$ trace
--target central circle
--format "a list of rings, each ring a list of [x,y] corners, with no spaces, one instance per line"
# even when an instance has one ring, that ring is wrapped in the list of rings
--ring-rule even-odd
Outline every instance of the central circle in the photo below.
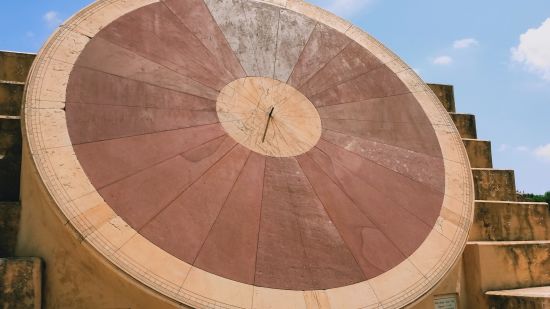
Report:
[[[316,145],[320,138],[322,129],[320,117],[314,105],[301,93],[287,84],[271,78],[259,77],[246,77],[231,82],[222,89],[218,97],[216,106],[218,117],[223,127],[229,135],[241,144],[254,151],[261,154],[274,157],[290,157],[300,155],[308,151]]]

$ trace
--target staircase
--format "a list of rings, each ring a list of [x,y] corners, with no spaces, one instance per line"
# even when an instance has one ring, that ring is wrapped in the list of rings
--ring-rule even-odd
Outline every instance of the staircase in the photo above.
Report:
[[[0,309],[29,309],[41,307],[41,282],[42,264],[40,258],[14,258],[15,252],[21,205],[19,199],[21,155],[21,130],[20,115],[25,81],[35,55],[28,54],[5,52],[0,52]]]
[[[449,112],[461,135],[470,160],[474,182],[476,200],[474,221],[463,257],[467,304],[462,304],[461,308],[520,309],[550,309],[550,209],[547,203],[526,203],[517,201],[514,171],[494,169],[492,163],[491,142],[477,139],[475,116],[456,113],[453,87],[445,85],[429,85]]]

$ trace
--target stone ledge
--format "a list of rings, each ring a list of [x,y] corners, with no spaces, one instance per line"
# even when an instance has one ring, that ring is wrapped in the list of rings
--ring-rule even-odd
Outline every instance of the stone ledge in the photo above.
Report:
[[[42,263],[39,258],[29,258],[7,259],[0,258],[0,307],[5,308],[30,309],[39,309],[41,306],[41,289]]]
[[[0,81],[0,115],[11,116],[18,116],[20,115],[22,99],[24,88],[24,84],[16,83],[12,83],[4,82]]]
[[[513,170],[502,170],[487,168],[472,168],[472,172],[474,180],[474,188],[476,200],[501,201],[517,201],[515,181],[515,174]]]
[[[550,289],[549,285],[544,287],[538,287],[512,290],[494,291],[490,291],[485,294],[489,297],[490,308],[501,309],[544,309],[550,308]]]
[[[476,201],[474,221],[469,236],[469,240],[474,241],[522,241],[545,240],[550,239],[550,212],[548,204],[543,203],[510,202],[488,201]]]
[[[29,71],[32,64],[36,55],[35,54],[21,53],[1,51],[0,54],[0,80],[8,81],[21,82],[25,82]]]
[[[454,96],[454,88],[452,85],[434,84],[427,84],[430,88],[435,94],[439,99],[447,111],[451,113],[455,113],[456,112]]]
[[[463,138],[463,142],[467,151],[470,163],[472,168],[493,168],[492,157],[491,142],[482,140],[474,139],[467,139]]]
[[[476,122],[475,115],[465,114],[449,113],[462,138],[477,139],[477,135]]]

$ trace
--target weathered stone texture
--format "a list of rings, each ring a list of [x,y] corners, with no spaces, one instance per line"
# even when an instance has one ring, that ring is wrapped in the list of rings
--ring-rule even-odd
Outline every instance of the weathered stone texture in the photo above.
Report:
[[[530,242],[470,242],[467,246],[463,256],[467,281],[466,289],[468,300],[465,308],[489,308],[488,300],[484,293],[488,291],[515,289],[529,287],[550,285],[550,241],[534,241]]]
[[[550,212],[547,204],[543,203],[525,203],[503,202],[494,202],[484,201],[482,202],[477,202],[475,208],[475,218],[469,236],[470,241],[520,241],[543,240],[550,239]]]
[[[450,113],[450,115],[462,138],[475,139],[477,138],[477,134],[476,123],[475,115],[468,114],[464,114]]]
[[[5,119],[0,117],[0,201],[19,201],[19,185],[21,158],[21,136],[20,119]]]
[[[473,139],[462,139],[465,146],[469,159],[472,168],[493,168],[492,159],[491,142]]]
[[[4,82],[0,82],[0,115],[11,116],[19,116],[20,114],[22,98],[24,86],[23,84],[12,83]]]
[[[17,236],[17,231],[19,226],[20,206],[19,202],[0,202],[0,257],[6,257],[13,256],[14,254]]]
[[[515,175],[513,170],[478,169],[474,168],[472,170],[474,181],[474,188],[476,200],[505,201],[516,201],[516,196]]]
[[[14,308],[15,309],[37,309],[41,308],[41,279],[42,265],[40,259],[36,258],[26,258],[22,259],[0,259],[0,307],[6,309]]]
[[[21,82],[25,82],[29,71],[33,61],[36,55],[30,54],[17,53],[9,52],[0,52],[0,80],[9,81]]]
[[[454,96],[454,89],[452,85],[431,84],[427,84],[436,95],[439,99],[448,112],[452,113],[456,112]]]

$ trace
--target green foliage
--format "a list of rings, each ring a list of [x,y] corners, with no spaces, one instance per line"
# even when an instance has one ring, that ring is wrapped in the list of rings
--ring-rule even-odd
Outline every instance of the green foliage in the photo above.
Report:
[[[545,202],[550,204],[550,190],[543,195],[528,194],[524,194],[526,193],[521,194],[521,198],[526,201],[529,202]]]

